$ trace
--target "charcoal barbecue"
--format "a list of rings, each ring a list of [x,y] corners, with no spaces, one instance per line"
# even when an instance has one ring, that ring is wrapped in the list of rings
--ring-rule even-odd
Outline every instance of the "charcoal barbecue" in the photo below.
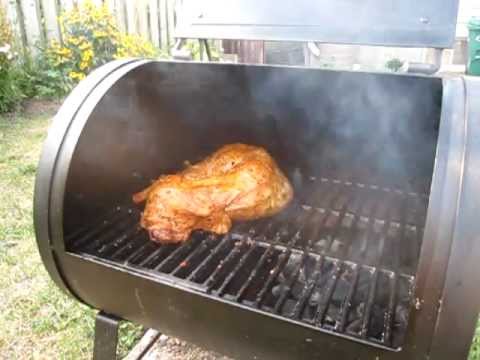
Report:
[[[77,300],[98,310],[94,356],[99,359],[115,357],[117,324],[123,318],[240,359],[466,359],[475,328],[480,302],[478,287],[480,176],[480,82],[472,78],[341,71],[296,67],[164,61],[132,59],[113,61],[94,71],[72,91],[55,117],[43,150],[36,181],[34,211],[36,237],[43,262],[55,284]],[[457,0],[445,1],[440,10],[433,0],[414,5],[414,1],[323,1],[317,6],[301,1],[279,5],[270,0],[260,3],[233,0],[227,9],[211,1],[192,1],[176,31],[179,38],[209,38],[283,40],[443,48],[453,45]],[[141,209],[133,204],[130,197],[161,174],[179,171],[185,162],[196,162],[225,144],[236,142],[250,143],[267,149],[287,174],[295,190],[295,198],[288,208],[274,217],[236,224],[226,236],[196,230],[185,243],[161,245],[150,241],[147,233],[138,226]],[[342,22],[332,21],[334,13],[345,16]]]

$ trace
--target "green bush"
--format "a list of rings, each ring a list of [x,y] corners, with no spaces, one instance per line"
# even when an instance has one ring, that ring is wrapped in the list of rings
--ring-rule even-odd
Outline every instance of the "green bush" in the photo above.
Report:
[[[67,12],[62,13],[59,19],[62,38],[62,43],[54,41],[40,48],[39,54],[34,58],[30,58],[27,53],[23,59],[17,58],[12,49],[13,38],[11,28],[2,8],[0,8],[0,113],[13,110],[25,98],[57,98],[62,97],[69,93],[74,86],[96,67],[115,59],[134,57],[141,57],[152,58],[161,56],[160,51],[149,42],[139,36],[126,34],[120,32],[114,17],[110,14],[106,5],[96,6],[90,0],[86,0],[80,5]]]
[[[6,17],[4,9],[0,7],[0,113],[1,113],[13,110],[20,102],[23,98],[22,92],[18,84],[18,80],[21,74],[16,67],[15,62],[15,54],[12,47],[13,37],[10,25]]]
[[[40,96],[51,96],[57,94],[63,95],[95,68],[114,59],[133,57],[140,57],[153,58],[159,56],[159,51],[149,42],[136,35],[128,35],[119,31],[116,21],[106,5],[97,6],[88,0],[70,10],[62,14],[59,19],[63,43],[54,41],[46,47],[38,61],[39,71],[36,75],[36,85]]]
[[[21,87],[23,92],[29,97],[45,98],[49,99],[62,97],[69,93],[74,86],[76,82],[70,78],[64,69],[56,67],[54,61],[44,53],[42,53],[34,60],[29,60],[24,63],[23,68],[23,83]]]
[[[200,52],[200,45],[198,40],[187,40],[185,44],[185,48],[189,50],[192,56],[192,59],[198,61],[201,59]],[[221,53],[219,49],[215,46],[214,41],[210,40],[208,40],[208,44],[210,49],[210,53],[213,61],[218,61],[221,57]],[[204,54],[205,58],[207,56],[205,52]]]
[[[403,65],[403,61],[397,58],[394,58],[387,61],[385,65],[387,69],[393,72],[397,72],[401,69]]]

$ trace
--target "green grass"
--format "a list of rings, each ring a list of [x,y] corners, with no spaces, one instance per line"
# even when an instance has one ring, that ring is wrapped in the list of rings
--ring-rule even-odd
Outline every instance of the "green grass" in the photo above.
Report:
[[[475,334],[470,351],[469,358],[469,360],[480,360],[480,320],[478,324],[477,322],[477,326]]]
[[[55,286],[44,269],[36,248],[32,219],[32,206],[34,179],[42,142],[46,135],[50,115],[44,113],[34,116],[0,117],[0,275],[0,352],[0,358],[11,359],[90,359],[92,349],[95,312],[67,296]],[[119,353],[124,356],[142,333],[140,327],[122,322]]]

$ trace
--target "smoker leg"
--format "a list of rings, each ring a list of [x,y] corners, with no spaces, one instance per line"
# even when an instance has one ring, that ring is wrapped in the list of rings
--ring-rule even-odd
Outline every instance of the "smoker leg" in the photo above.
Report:
[[[95,328],[95,334],[93,354],[93,360],[116,360],[116,354],[118,338],[118,333],[119,319],[106,314],[104,312],[100,312],[96,315]]]
[[[207,39],[203,39],[203,41],[206,52],[208,60],[208,61],[212,61],[212,57],[210,47],[208,43],[208,40]]]

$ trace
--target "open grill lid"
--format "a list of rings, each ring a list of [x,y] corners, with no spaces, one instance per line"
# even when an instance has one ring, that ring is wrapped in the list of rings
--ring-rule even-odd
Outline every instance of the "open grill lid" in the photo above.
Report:
[[[227,2],[216,0],[184,0],[178,10],[183,12],[179,18],[175,34],[177,38],[234,39],[280,41],[311,41],[329,43],[408,47],[445,48],[453,47],[455,37],[458,0],[443,0],[440,7],[437,0],[318,0],[314,1],[310,0],[231,0]]]

